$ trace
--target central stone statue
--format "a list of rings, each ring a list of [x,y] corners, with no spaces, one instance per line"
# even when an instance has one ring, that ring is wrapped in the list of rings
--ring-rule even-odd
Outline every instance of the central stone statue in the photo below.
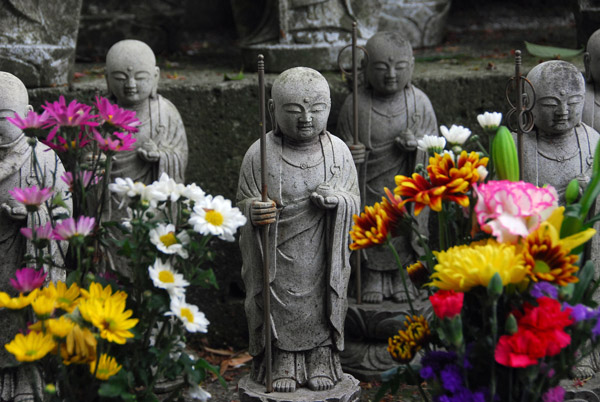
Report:
[[[268,198],[273,201],[261,202],[261,161],[259,141],[249,147],[242,164],[236,201],[251,223],[241,229],[240,244],[243,260],[242,275],[246,288],[245,307],[248,321],[250,341],[249,350],[254,359],[251,377],[254,381],[264,384],[263,269],[263,253],[269,253],[271,258],[270,282],[271,310],[270,324],[273,340],[273,387],[276,392],[295,392],[297,387],[306,387],[313,391],[332,390],[344,377],[340,364],[339,353],[344,347],[344,323],[347,307],[347,287],[350,274],[348,233],[352,224],[352,216],[359,211],[359,191],[356,170],[349,150],[345,143],[325,130],[331,105],[329,84],[321,74],[310,68],[298,67],[284,71],[274,82],[268,108],[274,121],[274,129],[266,135],[266,154]],[[271,222],[269,229],[270,248],[263,251],[260,241],[259,228]]]

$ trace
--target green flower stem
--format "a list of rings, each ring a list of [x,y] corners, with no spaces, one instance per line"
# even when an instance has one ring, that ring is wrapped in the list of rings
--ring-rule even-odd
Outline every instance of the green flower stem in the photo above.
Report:
[[[438,218],[439,249],[441,250],[445,250],[448,248],[447,245],[446,228],[447,230],[446,208],[442,203],[442,210],[437,214]]]
[[[406,368],[409,373],[413,378],[417,384],[421,396],[425,402],[429,402],[429,399],[426,394],[421,385],[421,383],[419,380],[419,378],[410,365],[411,364],[406,364]]]
[[[497,342],[498,323],[497,318],[497,303],[498,299],[494,296],[492,303],[492,314],[491,319],[493,346],[495,349]],[[496,392],[496,368],[495,355],[496,354],[492,353],[491,372],[491,380],[490,389],[491,399],[493,402]]]
[[[396,260],[402,281],[403,286],[407,299],[411,313],[414,317],[416,314],[411,299],[406,281],[406,275],[405,270],[401,263],[400,258],[395,248],[389,239],[385,242],[391,250]]]

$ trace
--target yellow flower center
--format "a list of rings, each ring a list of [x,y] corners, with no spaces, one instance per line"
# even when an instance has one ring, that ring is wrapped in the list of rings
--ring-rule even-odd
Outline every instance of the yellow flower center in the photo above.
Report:
[[[175,235],[174,232],[170,232],[166,234],[159,237],[159,239],[166,247],[170,247],[172,245],[177,244],[177,240]]]
[[[108,120],[109,122],[112,121],[113,115],[109,114],[108,116]]]
[[[192,323],[194,322],[194,317],[190,309],[186,308],[182,308],[180,314],[183,317],[189,322]]]
[[[24,353],[28,356],[33,356],[37,354],[38,352],[38,350],[29,350]]]
[[[215,226],[221,226],[223,223],[224,219],[223,215],[219,212],[214,210],[215,209],[205,209],[206,212],[205,217],[206,221],[211,224]]]
[[[103,328],[106,329],[114,330],[116,327],[116,323],[114,320],[110,319],[105,319],[103,323]]]
[[[163,283],[174,283],[175,279],[173,273],[169,271],[163,270],[164,271],[160,271],[158,276],[159,280]]]

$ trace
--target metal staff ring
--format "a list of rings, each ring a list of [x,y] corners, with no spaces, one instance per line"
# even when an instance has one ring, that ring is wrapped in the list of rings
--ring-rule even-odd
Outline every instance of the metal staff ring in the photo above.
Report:
[[[536,94],[535,89],[533,85],[527,78],[523,77],[522,76],[523,81],[528,85],[532,95],[532,99],[528,99],[528,106],[523,109],[528,112],[531,112],[536,102]]]
[[[534,126],[534,122],[533,113],[529,110],[523,110],[519,112],[517,122],[521,131],[525,133],[530,131],[532,130]]]
[[[353,46],[353,44],[348,44],[341,49],[338,54],[337,63],[339,68],[344,75],[351,75],[352,73],[347,71],[342,67],[341,60],[341,56],[344,50],[348,48]],[[363,51],[366,62],[367,64],[368,62],[368,53],[366,49],[362,46],[356,46],[356,48],[361,50]]]
[[[505,88],[505,97],[507,101],[512,109],[516,109],[516,105],[514,105],[511,101],[510,94],[511,88],[512,90],[512,85],[511,85],[513,81],[517,81],[515,77],[511,77],[508,81]]]

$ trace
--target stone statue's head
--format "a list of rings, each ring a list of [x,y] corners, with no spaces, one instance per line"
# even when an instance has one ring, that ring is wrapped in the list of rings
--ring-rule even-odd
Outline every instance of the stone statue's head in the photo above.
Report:
[[[109,50],[106,57],[106,78],[109,94],[116,97],[119,105],[126,107],[134,106],[142,103],[148,100],[148,98],[156,96],[157,89],[160,71],[156,64],[155,56],[150,47],[143,42],[136,40],[123,40],[113,45]]]
[[[285,71],[276,78],[271,91],[272,98],[269,102],[269,111],[274,121],[274,132],[299,141],[308,141],[326,130],[327,122],[331,107],[330,89],[327,80],[316,70],[304,67],[295,67]]]
[[[536,98],[533,110],[534,125],[543,132],[550,134],[560,134],[568,132],[581,122],[584,101],[585,83],[582,73],[573,64],[563,61],[553,60],[536,65],[527,76],[534,88]]]
[[[592,34],[588,40],[586,48],[586,52],[584,54],[585,78],[587,82],[596,82],[600,83],[600,29]]]
[[[375,95],[384,96],[390,96],[405,88],[410,82],[414,68],[414,60],[412,47],[408,39],[398,32],[379,32],[371,37],[367,42],[366,47],[368,54],[368,61],[366,66],[362,65],[365,72],[366,85],[373,89]]]
[[[29,111],[33,110],[29,103],[28,93],[26,87],[20,79],[9,73],[0,71],[0,145],[8,144],[16,140],[22,134],[22,130],[6,120],[6,117],[13,117],[15,113],[24,118]]]

